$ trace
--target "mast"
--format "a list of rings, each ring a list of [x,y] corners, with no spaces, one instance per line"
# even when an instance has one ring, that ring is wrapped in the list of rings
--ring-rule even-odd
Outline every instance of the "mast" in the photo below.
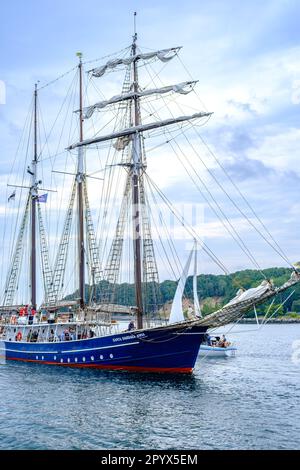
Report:
[[[32,166],[30,173],[32,177],[31,194],[31,258],[30,274],[31,288],[31,304],[32,308],[36,310],[37,303],[36,298],[36,204],[38,195],[37,192],[37,164],[38,160],[37,149],[37,84],[35,84],[34,97],[34,144]]]
[[[140,133],[136,132],[133,137],[132,158],[132,196],[133,212],[132,216],[133,228],[133,240],[134,262],[135,297],[136,298],[137,316],[137,328],[139,329],[143,328],[143,310],[142,287],[142,268],[141,243],[140,190],[140,184],[141,156],[141,146]],[[135,95],[133,99],[134,109],[134,126],[140,126],[139,99],[137,95],[138,89],[138,83],[137,60],[133,60],[133,88]],[[136,56],[136,46],[137,36],[136,29],[134,26],[134,32],[132,48],[132,56]],[[135,26],[136,11],[134,14],[134,24]]]
[[[137,53],[136,13],[134,13],[134,32],[131,50],[130,59],[118,58],[90,71],[94,77],[101,77],[108,70],[113,69],[119,65],[131,65],[132,80],[130,90],[124,95],[115,96],[109,100],[97,103],[83,109],[81,99],[79,112],[81,133],[80,141],[69,146],[68,150],[78,149],[78,164],[82,169],[77,171],[78,194],[80,199],[80,182],[84,178],[82,156],[80,149],[86,146],[106,141],[119,139],[127,143],[132,142],[132,156],[131,163],[126,165],[129,169],[128,178],[131,187],[133,246],[134,266],[135,302],[137,312],[137,325],[139,329],[143,328],[143,318],[144,310],[142,277],[143,271],[143,257],[148,255],[143,254],[142,235],[143,231],[142,226],[143,215],[141,209],[144,200],[142,174],[143,169],[142,136],[144,132],[209,116],[213,113],[200,112],[189,115],[180,116],[158,121],[142,124],[140,114],[140,99],[147,95],[177,92],[186,94],[194,88],[195,80],[165,87],[143,91],[139,90],[138,79],[138,60],[149,60],[155,57],[164,62],[172,59],[177,53],[180,47],[166,49],[144,54]],[[131,100],[131,121],[129,127],[106,135],[97,135],[92,138],[83,140],[82,129],[82,121],[91,117],[94,111],[124,100]],[[81,293],[80,297],[83,305],[84,291],[84,260],[83,231],[81,226],[81,236],[79,240],[80,266],[80,285]],[[82,208],[82,202],[78,202],[79,217],[79,223],[83,223]]]
[[[76,180],[77,182],[77,196],[78,218],[78,250],[79,282],[79,295],[80,307],[84,309],[85,301],[85,263],[84,240],[84,222],[83,187],[84,170],[83,167],[83,148],[78,147],[78,159]],[[83,142],[83,88],[82,65],[82,53],[77,53],[79,60],[78,71],[79,69],[79,141]]]

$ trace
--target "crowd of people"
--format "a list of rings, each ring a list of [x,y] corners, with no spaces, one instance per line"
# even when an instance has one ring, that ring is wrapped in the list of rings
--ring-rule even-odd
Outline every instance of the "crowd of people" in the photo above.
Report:
[[[83,332],[76,334],[76,330],[69,328],[64,330],[59,334],[54,330],[56,329],[51,329],[49,333],[47,329],[38,330],[30,329],[27,335],[26,340],[28,342],[37,342],[39,338],[39,342],[47,341],[52,342],[67,341],[83,339],[92,338],[95,336],[95,332],[91,328],[83,330]],[[16,332],[15,341],[22,341],[22,335],[21,331]]]

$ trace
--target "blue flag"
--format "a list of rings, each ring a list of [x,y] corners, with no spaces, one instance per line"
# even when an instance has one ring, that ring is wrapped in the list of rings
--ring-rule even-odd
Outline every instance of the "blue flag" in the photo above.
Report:
[[[48,193],[46,193],[42,195],[37,198],[38,201],[41,202],[46,203],[47,201]]]

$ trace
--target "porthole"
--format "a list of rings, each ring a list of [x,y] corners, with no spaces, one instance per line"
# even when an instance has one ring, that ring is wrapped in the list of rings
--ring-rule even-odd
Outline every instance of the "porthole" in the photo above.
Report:
[[[70,363],[70,358],[69,359],[68,357],[67,362]]]
[[[43,355],[41,359],[44,360],[44,356]]]
[[[36,356],[36,360],[38,360],[38,356]]]
[[[103,360],[103,355],[100,355],[100,359]]]
[[[110,358],[112,359],[114,357],[113,354],[110,354]]]
[[[85,356],[84,358],[83,356],[82,361],[85,362],[86,360]]]
[[[56,358],[58,357],[54,356],[54,360],[58,359]]]
[[[76,356],[75,360],[76,364],[78,362],[78,358]]]
[[[94,356],[91,356],[91,361],[94,361]]]
[[[61,359],[60,362],[63,363],[63,359]]]

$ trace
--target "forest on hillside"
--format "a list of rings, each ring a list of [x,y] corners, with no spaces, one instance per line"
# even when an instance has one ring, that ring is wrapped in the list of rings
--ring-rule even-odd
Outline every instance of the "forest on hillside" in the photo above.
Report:
[[[263,278],[261,272],[257,270],[245,270],[226,275],[202,274],[197,277],[197,288],[203,314],[207,314],[224,305],[236,295],[236,293],[241,287],[247,289],[258,286],[261,282]],[[276,297],[269,313],[278,308],[277,316],[290,312],[300,313],[300,285],[296,285],[283,294]],[[115,303],[122,305],[129,305],[133,306],[135,302],[134,284],[123,283],[115,285]],[[288,280],[291,274],[291,269],[287,268],[269,268],[262,271],[266,278],[272,280],[276,286],[281,285]],[[177,282],[169,280],[165,280],[159,284],[160,306],[171,303],[175,293]],[[192,277],[189,277],[186,284],[185,293],[186,298],[192,300]],[[264,315],[269,306],[272,301],[268,301],[267,303],[258,307],[258,314]],[[99,293],[107,287],[105,281],[95,290]],[[292,291],[293,289],[295,292],[282,307],[279,307]],[[90,286],[86,286],[86,298],[88,298],[90,290]],[[76,298],[76,292],[65,299]],[[248,316],[253,316],[254,312],[249,312]],[[100,300],[96,293],[96,302]]]

